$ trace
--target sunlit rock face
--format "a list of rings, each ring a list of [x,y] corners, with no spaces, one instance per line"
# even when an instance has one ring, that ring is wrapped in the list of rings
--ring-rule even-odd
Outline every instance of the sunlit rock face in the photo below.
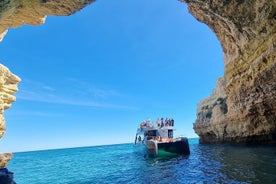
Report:
[[[13,155],[10,153],[0,153],[0,169],[7,167],[7,165],[9,161],[12,157]]]
[[[34,25],[44,24],[47,15],[54,15],[58,16],[63,15],[63,16],[70,15],[76,12],[96,0],[2,0],[0,3],[0,42],[7,32],[8,28],[13,28],[21,26],[25,24]]]
[[[220,79],[212,95],[208,98],[203,100],[198,104],[197,119],[194,125],[194,130],[200,137],[200,142],[204,143],[219,142],[242,143],[276,143],[276,33],[276,1],[258,0],[227,0],[223,1],[219,0],[182,0],[188,3],[189,10],[198,20],[207,24],[215,33],[221,43],[224,53],[225,73],[223,79]]]
[[[14,95],[17,91],[18,90],[17,86],[20,81],[20,78],[10,72],[9,69],[4,66],[0,64],[0,138],[3,136],[6,130],[4,115],[3,114],[6,109],[10,108],[11,105],[16,99]],[[7,162],[11,159],[12,155],[13,154],[6,153],[8,154],[1,154],[0,152],[0,169],[6,166]]]

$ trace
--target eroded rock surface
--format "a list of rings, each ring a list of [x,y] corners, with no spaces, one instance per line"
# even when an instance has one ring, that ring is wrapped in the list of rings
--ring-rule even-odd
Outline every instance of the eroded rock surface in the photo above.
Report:
[[[10,70],[4,66],[0,64],[0,138],[3,136],[6,130],[4,114],[4,110],[9,109],[11,105],[16,99],[14,95],[18,90],[17,86],[20,81],[20,78],[10,72]],[[0,153],[0,169],[6,166],[7,162],[11,159],[12,155],[13,154],[6,153],[4,154]]]
[[[188,3],[190,12],[200,21],[205,23],[214,31],[221,43],[224,53],[225,73],[223,78],[224,82],[219,81],[215,90],[222,92],[220,93],[215,92],[208,98],[200,102],[198,106],[197,119],[194,125],[194,130],[200,137],[201,143],[218,142],[245,143],[276,143],[276,33],[276,1],[256,0],[229,0],[225,1],[217,0],[184,0]]]
[[[6,168],[9,161],[12,157],[13,155],[10,153],[0,153],[0,169],[5,168]]]

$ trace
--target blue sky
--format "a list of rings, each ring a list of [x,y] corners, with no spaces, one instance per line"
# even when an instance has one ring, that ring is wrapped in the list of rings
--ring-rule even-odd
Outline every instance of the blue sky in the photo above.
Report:
[[[36,26],[26,25],[20,28],[10,30],[0,45],[0,62],[22,79],[16,94],[17,100],[5,113],[7,131],[0,143],[0,150],[9,152],[83,146],[133,142],[138,124],[148,118],[155,120],[159,117],[175,118],[176,135],[183,135],[189,137],[196,137],[192,125],[196,118],[197,103],[203,98],[208,97],[214,88],[217,78],[223,75],[223,56],[221,47],[215,35],[206,25],[199,22],[188,12],[186,4],[169,0],[127,0],[99,0],[73,15],[68,17],[62,16],[58,17],[48,16],[44,25]]]

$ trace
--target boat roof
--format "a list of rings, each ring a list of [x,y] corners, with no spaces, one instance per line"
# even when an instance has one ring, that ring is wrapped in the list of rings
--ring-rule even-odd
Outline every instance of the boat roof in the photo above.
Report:
[[[145,132],[153,130],[175,130],[174,126],[166,126],[162,127],[150,126],[146,126],[138,128],[138,133],[140,131]]]
[[[137,131],[137,133],[142,132],[152,131],[154,130],[158,131],[165,130],[175,130],[174,125],[174,119],[170,118],[166,118],[164,122],[162,117],[161,119],[158,118],[155,125],[154,123],[153,123],[150,118],[146,120],[141,122]]]

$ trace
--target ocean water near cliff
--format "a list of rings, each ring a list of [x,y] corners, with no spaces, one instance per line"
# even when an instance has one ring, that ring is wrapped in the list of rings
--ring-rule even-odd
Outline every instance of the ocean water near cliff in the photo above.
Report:
[[[165,157],[152,159],[146,158],[140,153],[134,151],[133,144],[126,144],[86,147],[63,149],[14,153],[14,157],[9,164],[9,169],[14,172],[15,181],[19,184],[89,184],[99,183],[103,184],[108,183],[131,183],[135,184],[140,183],[150,184],[159,183],[169,184],[186,183],[276,183],[276,148],[264,146],[242,146],[220,145],[202,145],[198,144],[198,139],[189,139],[191,154],[188,156],[181,156]]]

